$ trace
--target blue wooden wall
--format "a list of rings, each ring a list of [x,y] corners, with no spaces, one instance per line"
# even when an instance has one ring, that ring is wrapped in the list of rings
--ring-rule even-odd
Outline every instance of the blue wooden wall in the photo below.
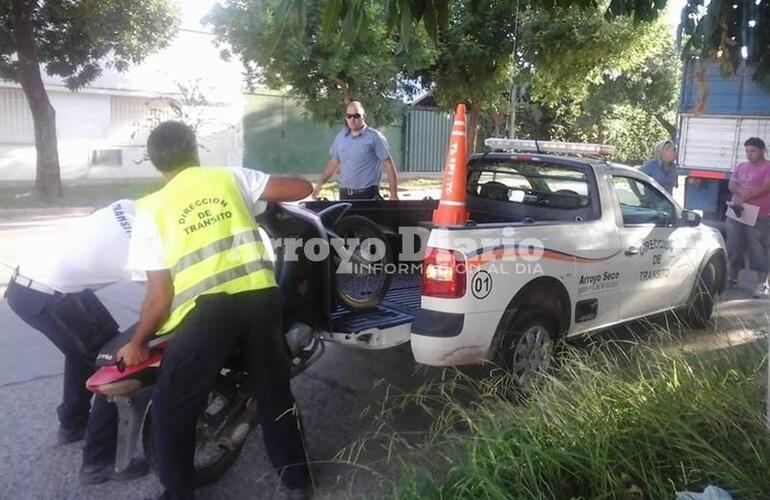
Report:
[[[708,92],[701,114],[716,115],[770,116],[770,92],[760,89],[753,80],[754,68],[743,66],[733,75],[726,77],[722,75],[718,64],[711,63],[706,66],[705,79]],[[695,79],[695,71],[701,67],[697,64],[688,64],[684,72],[680,100],[680,112],[685,113],[694,112],[694,108],[700,97],[700,86]]]

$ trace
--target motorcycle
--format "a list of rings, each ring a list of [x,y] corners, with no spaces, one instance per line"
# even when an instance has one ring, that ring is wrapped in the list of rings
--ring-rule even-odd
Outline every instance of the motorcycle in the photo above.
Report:
[[[391,257],[384,234],[371,220],[358,216],[344,216],[351,204],[339,203],[316,213],[295,205],[282,204],[272,205],[260,218],[260,225],[274,242],[277,281],[284,298],[282,314],[286,341],[292,357],[292,376],[302,372],[320,358],[324,350],[323,332],[331,329],[330,313],[339,303],[351,309],[364,310],[375,306],[386,293],[390,278],[383,269]],[[167,343],[173,339],[173,332],[150,341],[151,356],[139,365],[127,367],[116,356],[117,351],[133,336],[135,325],[105,344],[97,358],[98,371],[86,382],[89,391],[106,396],[117,405],[119,418],[115,470],[120,473],[138,453],[140,441],[147,461],[152,469],[156,464],[151,415],[152,393]],[[257,425],[258,409],[244,364],[236,350],[229,356],[207,398],[207,402],[197,421],[195,454],[196,484],[200,486],[214,482],[234,463],[252,429]],[[304,248],[308,242],[326,244],[329,251],[327,258],[314,258],[306,252],[289,252],[290,248]],[[385,241],[385,251],[376,253],[364,244],[367,239]]]

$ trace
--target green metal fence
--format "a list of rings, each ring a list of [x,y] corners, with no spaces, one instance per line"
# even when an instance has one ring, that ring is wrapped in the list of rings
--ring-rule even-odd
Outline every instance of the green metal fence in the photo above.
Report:
[[[404,171],[419,172],[438,172],[442,170],[448,145],[453,119],[450,113],[427,108],[410,108],[405,117],[405,155],[407,159],[404,166]]]
[[[342,120],[339,127],[330,127],[313,121],[303,116],[303,109],[296,101],[281,94],[266,92],[246,96],[244,120],[244,166],[272,173],[320,174],[328,158],[328,151],[332,141],[343,125]],[[451,129],[451,118],[450,114],[428,109],[408,108],[403,117],[398,123],[387,127],[377,127],[387,138],[393,158],[399,171],[412,172],[441,172]]]

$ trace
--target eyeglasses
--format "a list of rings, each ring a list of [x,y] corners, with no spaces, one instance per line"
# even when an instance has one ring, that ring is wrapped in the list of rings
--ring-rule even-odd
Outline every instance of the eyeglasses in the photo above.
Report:
[[[355,118],[356,119],[360,119],[362,116],[362,114],[358,113],[346,113],[346,115],[345,115],[347,119],[351,119]]]

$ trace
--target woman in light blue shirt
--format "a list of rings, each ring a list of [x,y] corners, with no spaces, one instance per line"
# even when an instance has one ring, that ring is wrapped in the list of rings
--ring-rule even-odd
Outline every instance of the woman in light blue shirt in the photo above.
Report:
[[[665,140],[655,145],[654,159],[648,161],[643,164],[640,170],[654,179],[665,189],[670,193],[673,193],[673,188],[677,186],[677,174],[675,164],[677,156],[677,149],[673,142],[669,140]]]

